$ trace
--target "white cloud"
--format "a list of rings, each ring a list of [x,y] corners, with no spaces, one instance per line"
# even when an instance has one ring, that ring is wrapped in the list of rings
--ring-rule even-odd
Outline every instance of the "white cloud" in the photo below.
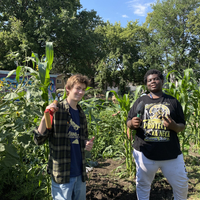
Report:
[[[142,0],[138,1],[140,0],[133,0],[128,2],[130,8],[131,7],[133,9],[133,13],[140,16],[146,16],[147,12],[147,11],[150,7],[150,4],[153,4],[154,2],[145,3],[141,4],[141,1]],[[140,3],[138,3],[139,1]]]
[[[130,18],[126,15],[122,15],[123,18]]]
[[[136,5],[132,5],[134,9],[134,14],[141,16],[145,16],[147,8],[149,8],[145,5],[138,4]]]

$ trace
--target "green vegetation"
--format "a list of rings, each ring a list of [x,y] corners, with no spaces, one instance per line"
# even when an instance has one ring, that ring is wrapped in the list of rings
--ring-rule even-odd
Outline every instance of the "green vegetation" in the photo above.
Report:
[[[92,93],[92,97],[83,99],[80,103],[84,110],[88,119],[89,137],[95,136],[95,142],[91,154],[88,154],[88,165],[91,165],[100,158],[124,158],[124,165],[119,166],[116,170],[119,177],[133,177],[135,173],[135,167],[132,157],[132,141],[127,136],[126,120],[128,111],[145,87],[141,86],[144,74],[149,68],[156,68],[162,70],[166,75],[165,92],[175,97],[181,102],[187,122],[186,130],[179,134],[182,150],[184,154],[189,177],[192,181],[188,182],[196,191],[200,191],[199,166],[199,158],[189,154],[189,150],[200,155],[200,133],[199,128],[200,112],[199,61],[199,38],[200,0],[170,0],[158,1],[153,7],[153,12],[148,15],[146,22],[141,26],[136,22],[129,22],[125,28],[121,27],[119,23],[113,24],[103,22],[95,11],[78,11],[81,6],[79,1],[65,0],[61,1],[49,0],[33,1],[5,0],[0,5],[0,69],[12,70],[9,75],[16,72],[17,87],[14,91],[5,81],[0,82],[0,176],[1,180],[0,189],[1,200],[31,200],[35,199],[39,200],[50,199],[50,178],[46,172],[48,153],[48,145],[36,146],[33,142],[33,129],[39,124],[45,108],[49,103],[47,88],[49,84],[49,72],[80,73],[88,75],[92,79],[93,90],[99,90],[106,86],[118,86],[121,91],[120,95],[112,91],[107,92],[103,98],[99,98],[88,89],[88,95]],[[128,82],[139,85],[134,94],[125,93]],[[118,104],[112,102],[111,95],[115,95]],[[193,196],[190,190],[191,199],[198,199],[200,194]],[[120,111],[117,116],[111,115]],[[46,47],[46,55],[42,55]],[[22,81],[18,78],[22,76]]]
[[[50,189],[50,179],[48,176],[44,182],[44,175],[45,170],[48,157],[48,145],[45,144],[42,148],[38,147],[33,143],[33,139],[32,130],[36,127],[42,116],[44,109],[48,103],[48,93],[47,89],[49,84],[49,74],[53,60],[53,43],[46,43],[46,61],[40,62],[36,54],[31,54],[37,59],[29,58],[32,62],[36,62],[38,66],[39,72],[25,65],[23,66],[18,66],[16,70],[11,71],[8,75],[9,76],[16,71],[16,79],[18,83],[17,89],[13,90],[10,86],[3,82],[0,89],[1,93],[0,112],[0,158],[0,168],[2,172],[0,175],[2,179],[0,194],[5,199],[23,199],[21,198],[30,199],[35,196],[40,197],[40,191],[45,190],[47,195],[49,195]],[[20,82],[19,77],[23,77]],[[42,192],[42,196],[45,196]]]
[[[48,75],[50,71],[53,58],[53,52],[52,43],[47,43],[45,60],[39,61],[37,54],[33,54],[30,60],[38,65],[39,72],[25,65],[16,67],[16,79],[19,84],[16,90],[9,89],[5,82],[1,83],[0,122],[0,175],[2,182],[0,188],[0,194],[5,199],[34,199],[50,199],[50,178],[46,171],[48,156],[48,145],[36,146],[33,142],[33,129],[38,125],[43,114],[45,104],[48,104],[48,97],[46,93],[49,82]],[[83,99],[80,103],[84,110],[88,119],[89,137],[95,136],[95,143],[91,153],[88,157],[88,167],[97,161],[101,158],[118,158],[125,159],[124,163],[115,170],[119,177],[134,177],[135,173],[135,165],[132,158],[132,141],[127,136],[127,132],[126,121],[129,109],[145,88],[144,86],[138,86],[134,94],[126,94],[119,96],[115,91],[109,91],[102,99],[94,97],[87,99]],[[200,149],[198,121],[199,123],[199,87],[197,83],[192,69],[186,69],[182,77],[178,72],[173,71],[168,74],[167,79],[172,72],[178,79],[178,87],[172,82],[166,82],[165,91],[175,97],[181,102],[187,122],[187,128],[179,135],[183,152],[187,159],[188,152],[190,144],[194,144],[197,152]],[[190,162],[190,170],[195,170],[195,164],[198,160]],[[110,97],[111,94],[115,95],[118,104],[113,103]],[[22,80],[29,79],[24,83],[19,81],[19,77],[23,77]],[[119,115],[113,116],[111,115],[119,111]],[[9,76],[14,72],[12,71]]]

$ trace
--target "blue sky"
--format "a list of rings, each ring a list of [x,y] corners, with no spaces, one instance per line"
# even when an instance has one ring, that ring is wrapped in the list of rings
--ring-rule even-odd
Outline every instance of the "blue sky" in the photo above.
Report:
[[[150,4],[152,4],[156,2],[156,0],[80,0],[81,5],[82,3],[83,9],[89,10],[89,11],[93,9],[93,10],[97,11],[97,15],[98,15],[106,22],[107,20],[111,22],[113,24],[116,22],[120,22],[122,27],[126,26],[128,21],[134,21],[138,20],[139,24],[140,24],[144,23],[148,12],[152,12],[152,10]]]

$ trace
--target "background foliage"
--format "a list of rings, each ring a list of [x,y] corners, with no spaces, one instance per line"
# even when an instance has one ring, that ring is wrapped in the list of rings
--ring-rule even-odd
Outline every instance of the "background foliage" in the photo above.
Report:
[[[0,69],[4,69],[11,70],[22,64],[26,56],[34,52],[38,52],[38,57],[42,57],[44,50],[46,41],[54,42],[54,63],[51,73],[81,73],[89,76],[92,81],[92,86],[100,89],[104,89],[108,86],[118,86],[123,93],[125,93],[125,88],[129,82],[140,85],[143,81],[143,74],[150,68],[158,68],[166,74],[175,68],[183,76],[183,69],[194,68],[197,79],[199,76],[199,36],[200,0],[167,0],[157,1],[152,7],[153,11],[147,15],[146,21],[143,25],[139,25],[137,21],[129,21],[125,27],[121,27],[120,23],[111,24],[108,20],[105,24],[94,10],[88,12],[82,8],[79,0],[71,0],[57,1],[53,0],[45,1],[4,0],[0,6]],[[32,67],[31,62],[28,66]],[[24,52],[27,52],[25,56]]]

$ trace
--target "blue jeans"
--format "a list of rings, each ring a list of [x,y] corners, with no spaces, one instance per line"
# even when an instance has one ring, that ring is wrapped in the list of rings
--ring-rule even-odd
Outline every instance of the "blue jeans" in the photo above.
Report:
[[[52,196],[54,200],[86,200],[86,182],[82,182],[82,177],[81,175],[76,177],[71,177],[69,183],[61,184],[59,184],[53,181],[53,178],[52,181]]]

